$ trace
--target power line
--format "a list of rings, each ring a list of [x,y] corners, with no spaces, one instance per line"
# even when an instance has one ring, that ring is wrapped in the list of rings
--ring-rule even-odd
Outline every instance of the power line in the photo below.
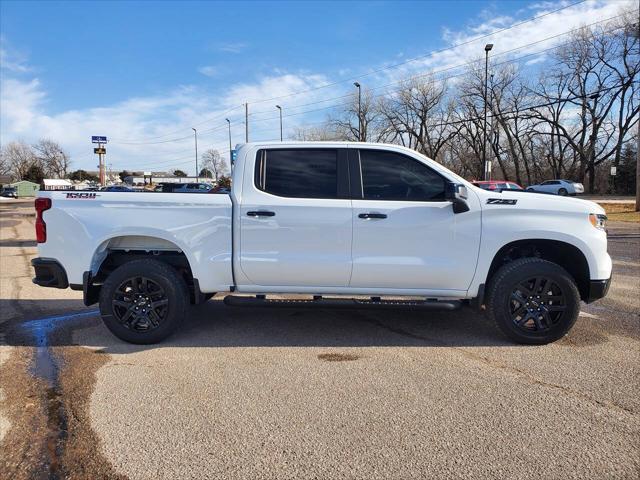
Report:
[[[361,78],[377,73],[398,67],[435,54],[455,49],[492,36],[522,25],[561,11],[586,2],[586,0],[579,1],[516,23],[508,27],[496,30],[490,33],[475,37],[466,41],[445,48],[437,49],[417,57],[412,58],[396,64],[384,67],[346,79],[329,83],[308,89],[280,96],[265,99],[248,101],[251,104],[255,104],[282,99],[326,88],[348,82],[352,82]]]
[[[454,70],[477,63],[480,59],[475,59],[468,62],[424,73],[406,78],[383,85],[370,88],[369,91],[372,91],[397,85],[407,81],[427,76],[440,74],[447,71]],[[570,43],[570,41],[564,43],[533,52],[514,58],[493,64],[494,67],[511,63],[517,62],[530,57],[540,55],[554,50]],[[584,27],[580,27],[575,29],[551,36],[528,44],[522,45],[494,55],[494,58],[500,56],[504,55],[566,35],[573,33]],[[348,105],[349,101],[309,110],[282,115],[285,118],[305,114],[338,107]],[[453,78],[465,75],[466,72],[458,73],[434,79],[440,82]],[[271,117],[252,120],[254,123],[275,120],[280,116],[273,116]],[[588,27],[620,17],[620,15],[596,22],[586,26]],[[385,97],[390,95],[387,91],[373,96],[371,98]],[[620,29],[621,27],[617,27],[605,32],[608,33]],[[339,99],[345,96],[335,97]]]
[[[231,112],[238,108],[242,107],[242,105],[239,105],[232,107],[224,112],[201,122],[195,123],[189,127],[184,127],[178,130],[154,137],[148,137],[139,140],[142,141],[153,140],[176,134],[188,128],[201,125],[212,121],[217,120],[226,116]],[[118,143],[125,144],[132,139],[124,139],[126,140],[116,141]]]
[[[433,55],[458,48],[512,29],[528,23],[533,22],[545,17],[573,7],[586,2],[588,0],[581,0],[526,19],[515,23],[511,25],[467,40],[448,47],[437,49],[401,62],[376,69],[350,78],[329,83],[308,89],[290,93],[290,94],[263,99],[249,101],[250,104],[257,104],[269,101],[278,100],[338,85],[399,67]],[[148,137],[132,142],[128,138],[117,142],[121,144],[130,144],[146,142],[150,140],[155,140],[176,134],[188,128],[210,122],[224,117],[234,110],[242,107],[242,104],[233,107],[220,114],[200,122],[194,124],[189,127],[184,127],[178,130],[152,137]],[[175,139],[169,140],[167,142],[182,140],[190,137],[186,136]],[[300,105],[307,106],[317,102]],[[316,103],[321,103],[327,100],[322,100]]]

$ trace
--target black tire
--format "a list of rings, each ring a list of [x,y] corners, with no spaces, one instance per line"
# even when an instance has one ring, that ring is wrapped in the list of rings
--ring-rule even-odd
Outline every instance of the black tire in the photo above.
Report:
[[[119,267],[111,273],[101,288],[99,305],[102,318],[107,327],[115,336],[124,341],[136,344],[149,344],[158,343],[173,333],[185,317],[189,299],[187,286],[183,278],[169,265],[153,259],[141,259],[131,261]]]
[[[565,336],[577,319],[580,308],[580,295],[573,278],[565,269],[554,263],[537,258],[522,258],[514,261],[500,268],[491,279],[487,293],[486,303],[488,316],[494,320],[500,330],[509,338],[517,343],[537,345],[551,343]]]
[[[568,195],[568,191],[564,188],[560,188],[558,191],[558,195],[562,196],[566,196]]]

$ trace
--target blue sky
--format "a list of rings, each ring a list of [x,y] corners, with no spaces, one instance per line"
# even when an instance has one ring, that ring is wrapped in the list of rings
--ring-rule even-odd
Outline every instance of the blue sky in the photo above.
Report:
[[[433,52],[561,7],[563,2],[458,2],[226,2],[26,2],[0,1],[2,116],[1,143],[16,140],[33,141],[43,136],[59,141],[72,155],[73,167],[93,169],[95,163],[88,140],[93,133],[111,137],[108,160],[115,168],[144,169],[188,168],[191,126],[197,125],[202,129],[201,148],[221,147],[225,141],[224,116],[232,117],[234,142],[242,140],[242,102],[285,96],[279,100],[250,104],[256,122],[252,130],[256,139],[276,138],[275,103],[281,103],[288,113],[306,112],[304,105],[352,93],[354,77],[366,87],[375,87],[405,77],[480,57],[487,40],[496,43],[495,53],[616,14],[623,2],[588,0],[563,11],[457,49],[437,53]],[[331,109],[294,115],[285,121],[287,135],[296,126],[322,119]],[[421,55],[420,60],[363,77],[359,75]],[[324,108],[342,100],[316,104]],[[337,82],[331,88],[315,88]]]

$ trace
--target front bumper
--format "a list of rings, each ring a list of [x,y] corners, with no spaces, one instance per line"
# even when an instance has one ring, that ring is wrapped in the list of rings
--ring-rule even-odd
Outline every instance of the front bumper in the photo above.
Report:
[[[589,290],[587,299],[585,301],[586,303],[590,303],[606,296],[610,287],[611,282],[611,278],[604,280],[591,280],[589,284]]]
[[[58,261],[52,259],[34,258],[31,263],[35,271],[35,277],[31,280],[39,286],[64,289],[69,287],[67,276],[65,271]]]

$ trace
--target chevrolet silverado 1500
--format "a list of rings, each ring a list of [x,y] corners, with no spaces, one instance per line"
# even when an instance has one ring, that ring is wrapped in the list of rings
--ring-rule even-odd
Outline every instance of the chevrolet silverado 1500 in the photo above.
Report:
[[[98,303],[104,323],[117,337],[132,343],[157,343],[176,330],[186,315],[189,303],[200,303],[218,292],[226,292],[225,304],[274,305],[279,301],[267,298],[271,294],[307,294],[309,298],[294,305],[413,308],[451,310],[463,305],[484,309],[508,337],[519,343],[541,344],[557,340],[568,332],[579,315],[580,301],[590,302],[607,294],[613,265],[607,252],[604,209],[594,203],[578,199],[511,191],[487,191],[477,188],[439,164],[410,149],[394,145],[358,143],[283,143],[249,143],[238,147],[230,194],[191,195],[186,193],[40,192],[35,202],[39,257],[33,260],[36,285],[82,290],[86,306]]]

